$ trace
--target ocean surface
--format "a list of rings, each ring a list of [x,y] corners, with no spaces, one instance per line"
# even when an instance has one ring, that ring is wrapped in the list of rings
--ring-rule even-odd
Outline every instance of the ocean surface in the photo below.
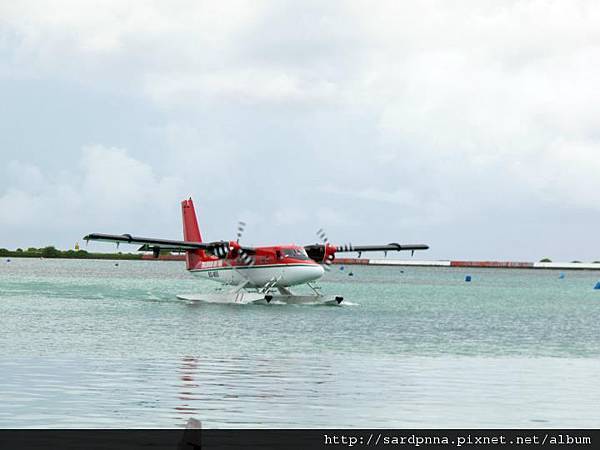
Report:
[[[0,260],[0,428],[43,427],[125,427],[182,427],[190,416],[202,421],[202,427],[491,427],[600,427],[600,290],[593,290],[600,272],[566,271],[562,280],[558,271],[442,268],[335,266],[320,283],[325,293],[344,295],[343,306],[237,305],[199,305],[177,300],[176,294],[210,292],[218,285],[191,277],[180,262],[62,260],[39,259]],[[471,284],[464,281],[466,274],[473,275]]]

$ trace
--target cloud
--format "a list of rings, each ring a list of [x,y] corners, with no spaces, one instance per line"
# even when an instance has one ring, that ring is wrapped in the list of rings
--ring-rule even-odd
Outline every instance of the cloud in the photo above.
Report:
[[[2,195],[3,206],[14,209],[13,219],[29,213],[22,203],[54,204],[66,221],[78,221],[87,199],[93,199],[107,226],[149,217],[147,210],[169,204],[184,189],[202,195],[204,206],[221,219],[208,222],[209,231],[219,237],[246,211],[255,217],[273,218],[288,233],[329,224],[331,235],[361,234],[358,239],[371,240],[371,228],[386,236],[427,226],[427,233],[450,245],[446,250],[456,256],[466,247],[477,253],[470,236],[500,233],[517,223],[543,221],[549,228],[560,227],[562,217],[575,211],[584,215],[582,226],[591,227],[600,210],[594,194],[600,190],[600,92],[597,81],[600,77],[600,5],[591,1],[496,1],[466,0],[452,3],[430,0],[414,3],[390,1],[329,3],[317,2],[145,2],[101,1],[91,4],[64,0],[45,7],[31,0],[0,5],[0,79],[50,79],[98,93],[119,106],[124,98],[136,97],[144,108],[156,110],[158,118],[131,128],[131,141],[151,129],[159,152],[151,161],[144,150],[128,144],[128,151],[106,148],[83,151],[79,165],[58,176],[46,164],[18,159],[18,145],[2,147],[11,154],[12,173]],[[98,134],[85,142],[116,142],[110,131],[97,124]],[[252,231],[258,239],[280,238],[280,229]],[[32,186],[25,186],[13,172],[27,172]],[[490,242],[490,254],[508,247],[504,242]],[[58,203],[59,192],[77,207]],[[480,228],[459,235],[475,220]],[[150,196],[158,199],[155,207],[140,199]],[[553,237],[546,237],[538,251],[552,244]],[[532,231],[529,237],[538,240],[540,233]]]
[[[28,163],[12,160],[5,166],[5,182],[14,189],[26,189],[34,192],[38,192],[45,188],[46,180],[39,167]]]
[[[539,162],[539,170],[531,171],[521,174],[523,178],[528,180],[533,189],[549,203],[574,205],[582,208],[600,211],[600,207],[597,194],[600,188],[599,176],[600,172],[600,149],[597,142],[558,140],[550,145],[546,150],[547,157]]]
[[[181,196],[181,188],[176,178],[157,176],[150,166],[129,156],[124,149],[93,145],[83,148],[76,171],[42,174],[39,168],[16,161],[9,162],[6,171],[14,178],[19,178],[20,182],[0,193],[0,209],[6,213],[0,216],[0,226],[9,230],[8,238],[13,234],[29,233],[30,239],[38,240],[37,234],[57,233],[71,236],[71,240],[81,239],[82,232],[91,232],[99,228],[113,226],[118,222],[122,228],[146,222],[151,223],[150,228],[171,223],[170,219],[165,220],[163,214],[156,211],[174,209]]]
[[[301,210],[290,206],[291,207],[286,207],[280,208],[274,211],[273,216],[276,225],[280,226],[284,226],[296,224],[300,223],[306,220],[307,214]]]
[[[322,80],[306,80],[280,70],[254,69],[241,69],[235,72],[228,70],[219,71],[203,74],[164,74],[149,76],[145,79],[144,89],[148,96],[157,102],[168,104],[186,103],[193,99],[223,100],[251,104],[270,102],[277,104],[288,103],[312,104],[336,100],[336,87],[333,83]]]

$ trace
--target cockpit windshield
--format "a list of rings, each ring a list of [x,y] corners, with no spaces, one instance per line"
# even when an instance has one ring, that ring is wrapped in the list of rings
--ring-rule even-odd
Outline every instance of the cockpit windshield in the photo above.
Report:
[[[309,258],[304,249],[301,249],[292,248],[288,249],[282,249],[282,253],[285,258],[291,258],[299,260],[308,260]]]

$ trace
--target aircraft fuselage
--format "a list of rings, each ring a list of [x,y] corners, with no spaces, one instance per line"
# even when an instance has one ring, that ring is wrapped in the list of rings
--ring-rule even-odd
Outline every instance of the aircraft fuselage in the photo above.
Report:
[[[320,265],[307,257],[303,247],[289,245],[291,246],[258,247],[254,256],[254,264],[250,265],[240,264],[239,260],[215,258],[201,261],[194,267],[189,269],[192,274],[213,281],[229,285],[238,285],[246,282],[246,287],[260,287],[272,282],[274,287],[279,286],[284,287],[298,285],[317,280],[323,276],[324,270]]]

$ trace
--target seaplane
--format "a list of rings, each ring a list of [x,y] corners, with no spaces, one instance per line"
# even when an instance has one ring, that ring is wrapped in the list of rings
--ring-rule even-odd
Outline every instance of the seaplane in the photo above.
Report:
[[[337,253],[356,252],[360,256],[364,252],[383,251],[407,251],[426,250],[429,246],[422,244],[403,245],[396,243],[381,245],[334,245],[330,243],[325,232],[321,228],[317,233],[322,242],[303,246],[295,245],[249,246],[239,243],[246,225],[243,221],[238,224],[236,240],[204,242],[199,228],[193,200],[189,198],[181,202],[183,229],[183,240],[174,240],[140,237],[129,234],[118,235],[94,233],[84,236],[85,242],[94,241],[141,245],[137,251],[152,252],[157,259],[163,251],[185,253],[187,271],[192,274],[221,284],[220,292],[197,294],[180,294],[177,298],[191,302],[249,304],[317,304],[340,305],[344,298],[339,295],[324,295],[314,282],[322,277],[334,260]],[[309,294],[295,294],[289,288],[306,284],[310,289]]]

